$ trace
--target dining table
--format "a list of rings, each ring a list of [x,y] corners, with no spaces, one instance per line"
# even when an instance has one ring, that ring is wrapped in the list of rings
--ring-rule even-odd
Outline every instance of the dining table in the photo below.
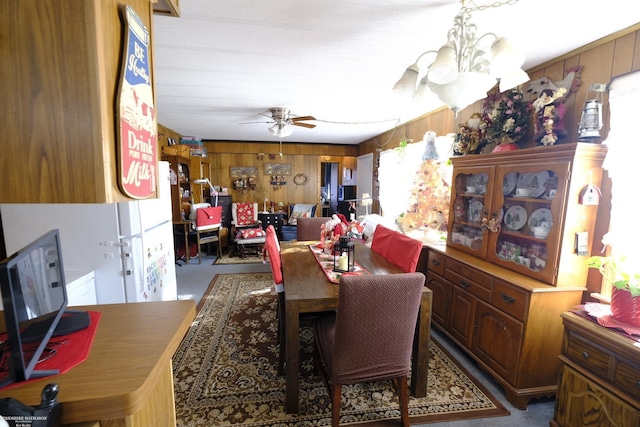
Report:
[[[300,315],[307,313],[318,313],[335,311],[337,304],[339,284],[329,279],[310,247],[319,243],[311,241],[282,242],[281,247],[282,266],[285,288],[285,347],[286,413],[297,413],[299,409],[299,371]],[[426,397],[428,365],[432,300],[432,291],[425,286],[422,295],[421,304],[417,320],[412,353],[410,390],[414,397]],[[358,240],[355,244],[355,262],[369,274],[381,275],[404,273],[401,269]]]

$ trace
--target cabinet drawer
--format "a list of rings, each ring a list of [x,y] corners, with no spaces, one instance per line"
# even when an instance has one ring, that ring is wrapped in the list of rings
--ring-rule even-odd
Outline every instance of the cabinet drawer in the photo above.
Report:
[[[491,304],[495,307],[519,320],[524,321],[529,300],[529,293],[499,280],[494,280],[491,299]]]
[[[428,253],[428,269],[432,271],[441,276],[444,276],[445,262],[445,256],[441,253],[430,250]]]
[[[445,264],[446,262],[446,268],[453,271],[482,286],[488,289],[491,289],[492,283],[492,276],[491,276],[460,262],[447,258]]]
[[[476,282],[470,278],[463,276],[453,271],[448,268],[449,264],[449,260],[447,260],[447,269],[445,269],[445,278],[453,283],[458,286],[464,289],[473,295],[485,301],[489,302],[491,298],[491,289],[484,286]]]
[[[620,358],[618,361],[614,377],[614,383],[623,391],[636,399],[640,400],[640,365],[625,359]]]
[[[611,352],[604,348],[590,342],[581,336],[571,332],[569,336],[566,356],[573,361],[589,370],[591,372],[604,379],[610,380],[609,375],[609,367],[613,356]]]

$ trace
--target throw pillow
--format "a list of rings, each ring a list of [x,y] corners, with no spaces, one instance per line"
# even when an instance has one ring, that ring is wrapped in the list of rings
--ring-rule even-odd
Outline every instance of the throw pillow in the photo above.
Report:
[[[311,216],[311,213],[309,212],[295,212],[295,210],[292,214],[290,219],[289,220],[289,224],[292,225],[297,225],[297,219],[301,217],[303,217],[307,218]]]
[[[249,238],[253,238],[265,236],[265,231],[260,228],[253,228],[249,229],[241,230],[236,237],[238,238],[242,238],[246,239]]]
[[[236,210],[238,225],[240,226],[253,224],[255,222],[254,209],[254,204],[250,202],[238,202],[236,206]]]

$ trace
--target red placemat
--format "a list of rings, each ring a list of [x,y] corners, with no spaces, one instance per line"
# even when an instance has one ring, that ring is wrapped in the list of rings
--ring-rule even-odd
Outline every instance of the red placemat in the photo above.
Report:
[[[371,274],[365,269],[358,264],[354,263],[355,271],[342,273],[343,272],[337,272],[333,270],[333,255],[325,253],[323,249],[317,246],[321,244],[317,244],[308,246],[313,253],[316,260],[330,282],[335,283],[339,283],[342,275],[367,275]]]
[[[86,360],[91,349],[101,315],[100,312],[89,311],[90,320],[90,324],[87,328],[67,335],[50,338],[47,348],[56,352],[50,352],[51,357],[47,357],[47,349],[41,357],[42,361],[36,364],[36,370],[59,370],[58,374],[46,378],[51,378],[64,373]],[[5,390],[42,378],[35,378],[27,381],[9,384],[1,389]],[[0,383],[9,377],[9,373],[3,370],[0,374]],[[0,337],[3,341],[7,339],[6,333],[2,333]]]

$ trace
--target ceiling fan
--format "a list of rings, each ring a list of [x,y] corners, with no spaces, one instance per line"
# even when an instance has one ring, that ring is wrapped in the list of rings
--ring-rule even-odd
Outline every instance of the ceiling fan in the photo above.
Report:
[[[271,116],[261,113],[260,114],[270,118],[270,121],[262,122],[252,122],[242,123],[240,124],[259,123],[269,123],[274,125],[268,128],[269,132],[274,135],[280,137],[285,137],[291,135],[293,131],[291,126],[298,126],[308,128],[315,128],[316,124],[305,123],[303,122],[317,120],[312,116],[298,116],[292,115],[289,109],[285,107],[275,107],[270,109]]]

